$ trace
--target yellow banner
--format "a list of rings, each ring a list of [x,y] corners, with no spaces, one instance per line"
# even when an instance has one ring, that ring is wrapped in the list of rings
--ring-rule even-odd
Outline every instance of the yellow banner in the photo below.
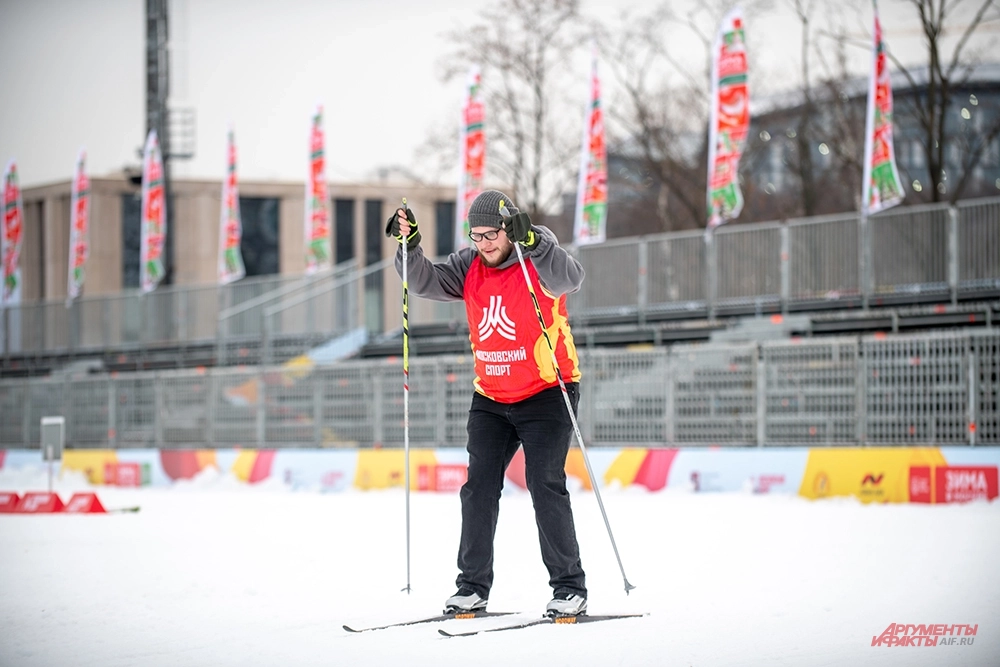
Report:
[[[404,483],[405,463],[404,450],[383,450],[359,451],[354,481],[354,488],[363,490],[382,489],[392,487],[402,487]],[[420,465],[436,465],[436,453],[432,450],[418,450],[410,449],[410,490],[417,490],[417,473]]]
[[[91,484],[105,484],[105,465],[110,464],[116,464],[118,460],[116,451],[108,449],[100,449],[96,450],[64,450],[61,465],[61,470],[71,470],[83,472]]]
[[[799,495],[813,499],[838,496],[855,496],[863,502],[909,502],[909,467],[918,465],[933,466],[946,465],[946,461],[938,448],[906,448],[847,448],[811,449],[799,491]]]

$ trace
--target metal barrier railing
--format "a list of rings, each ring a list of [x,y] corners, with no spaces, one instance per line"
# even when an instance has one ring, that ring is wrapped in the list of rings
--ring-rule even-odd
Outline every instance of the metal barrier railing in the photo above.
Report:
[[[866,286],[871,295],[938,292],[944,295],[948,294],[948,264],[955,259],[951,235],[949,228],[949,208],[940,204],[891,209],[871,218],[870,237],[867,241],[871,247],[872,261],[871,283]]]
[[[952,213],[957,222],[956,242],[957,256],[949,268],[954,274],[950,280],[959,288],[968,292],[984,289],[995,288],[1000,271],[1000,226],[998,222],[1000,203],[997,199],[962,201]]]
[[[3,348],[5,353],[71,352],[168,344],[202,343],[215,340],[218,334],[218,315],[222,309],[252,300],[264,294],[281,293],[286,287],[303,284],[303,276],[263,276],[246,278],[230,285],[166,286],[144,295],[137,289],[125,290],[115,295],[82,297],[67,308],[64,301],[52,300],[28,303],[5,309],[7,327],[0,332],[9,334]],[[353,265],[344,268],[351,271]]]
[[[324,293],[331,283],[339,283],[357,274],[358,268],[357,261],[353,259],[337,265],[333,269],[310,276],[301,276],[295,281],[220,308],[216,317],[217,331],[215,338],[217,364],[245,363],[247,346],[260,346],[266,331],[266,310],[278,304],[306,295]],[[351,322],[343,326],[348,327],[357,320],[357,310],[348,310],[342,313],[344,318],[351,318]],[[254,364],[272,358],[267,349],[254,356]],[[318,335],[329,335],[324,328],[316,327],[311,330]]]
[[[284,298],[264,307],[261,315],[264,363],[276,363],[289,356],[274,350],[280,343],[281,337],[292,335],[316,345],[326,339],[348,333],[360,325],[358,302],[359,291],[367,277],[383,270],[392,260],[386,259],[359,272],[347,273],[307,291]]]
[[[708,294],[716,306],[727,305],[777,303],[782,297],[782,274],[787,268],[787,260],[782,260],[783,226],[774,222],[748,226],[721,227],[714,234],[714,243],[709,243],[708,252],[715,252],[714,260],[715,291]]]
[[[580,293],[570,296],[569,309],[574,322],[592,323],[623,316],[642,322],[665,312],[687,311],[712,316],[724,310],[747,313],[809,309],[820,302],[848,307],[910,303],[932,300],[957,302],[960,296],[971,297],[1000,290],[1000,197],[963,202],[955,207],[939,204],[889,209],[863,222],[857,213],[778,222],[721,227],[709,237],[699,232],[673,233],[621,240],[580,248],[578,256],[588,274]]]
[[[783,288],[783,293],[789,301],[839,300],[861,295],[861,280],[859,268],[859,222],[855,214],[789,221],[788,226],[788,253],[787,286]],[[853,257],[853,262],[844,260]]]
[[[1000,292],[1000,198],[965,201],[954,207],[942,204],[889,209],[863,222],[856,214],[722,227],[709,236],[695,231],[616,240],[575,250],[588,275],[580,291],[568,297],[568,308],[574,323],[590,324],[616,318],[639,323],[680,312],[708,317],[723,313],[753,313],[810,309],[818,300],[843,307],[874,306],[974,298]],[[164,287],[142,297],[136,290],[112,296],[82,298],[68,311],[61,300],[29,303],[2,310],[0,325],[4,355],[23,355],[152,346],[216,345],[220,363],[229,363],[230,348],[260,343],[264,309],[352,275],[356,278],[356,300],[351,311],[342,313],[375,337],[400,327],[399,281],[389,259],[371,274],[352,263],[316,280],[301,277],[245,279],[228,286]],[[465,321],[460,304],[430,302],[417,298],[410,300],[412,324]],[[335,332],[319,329],[310,333],[329,336]]]
[[[1000,331],[982,329],[953,334],[891,335],[729,344],[680,345],[639,350],[579,350],[583,375],[579,421],[585,441],[598,446],[702,446],[959,445],[1000,444]],[[342,361],[329,366],[239,367],[60,378],[0,379],[0,448],[37,448],[42,416],[64,415],[68,442],[74,447],[400,447],[403,439],[401,359],[390,359]],[[470,355],[410,358],[410,442],[433,447],[464,446],[473,375]]]

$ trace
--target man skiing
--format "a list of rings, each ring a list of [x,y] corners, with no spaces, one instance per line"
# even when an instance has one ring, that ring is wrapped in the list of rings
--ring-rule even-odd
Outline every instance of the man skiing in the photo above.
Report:
[[[565,295],[579,290],[584,278],[583,267],[560,246],[553,232],[542,226],[533,226],[528,215],[520,212],[502,192],[491,190],[481,193],[469,208],[470,237],[476,248],[462,248],[440,263],[433,263],[423,255],[417,221],[410,209],[398,208],[388,222],[385,234],[408,246],[408,288],[414,295],[438,301],[465,301],[475,368],[474,392],[467,425],[469,465],[467,483],[461,488],[462,526],[458,557],[457,593],[445,601],[445,613],[485,610],[493,580],[494,539],[505,470],[519,447],[524,449],[527,486],[532,498],[542,557],[554,594],[545,611],[549,616],[574,616],[587,612],[587,592],[565,474],[565,464],[574,428],[530,295],[513,243],[522,245],[526,271],[533,282],[544,322],[575,414],[579,397],[579,363],[566,312]],[[402,247],[396,254],[396,269],[401,275]]]

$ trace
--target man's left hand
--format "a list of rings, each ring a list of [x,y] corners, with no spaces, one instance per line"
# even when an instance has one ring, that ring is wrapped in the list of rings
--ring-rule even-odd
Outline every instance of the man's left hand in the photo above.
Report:
[[[532,228],[530,217],[527,213],[520,212],[512,216],[503,219],[504,230],[509,238],[513,241],[519,243],[529,250],[533,249],[538,245],[539,239]]]

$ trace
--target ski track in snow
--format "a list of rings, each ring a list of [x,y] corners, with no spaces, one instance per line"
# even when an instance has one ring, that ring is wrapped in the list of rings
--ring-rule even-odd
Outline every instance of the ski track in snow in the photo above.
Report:
[[[813,501],[791,496],[604,489],[603,497],[628,580],[638,587],[628,595],[593,493],[573,489],[573,503],[589,590],[590,614],[647,613],[647,617],[578,626],[549,626],[451,639],[438,636],[437,627],[457,631],[499,626],[540,616],[551,593],[540,557],[528,493],[507,489],[501,502],[490,610],[523,612],[517,616],[431,624],[352,635],[340,626],[362,627],[433,615],[453,591],[460,519],[458,494],[411,493],[411,594],[406,594],[405,506],[403,490],[334,493],[290,492],[278,481],[249,486],[213,471],[169,488],[124,489],[88,486],[83,477],[67,474],[54,484],[65,501],[73,490],[96,490],[107,509],[142,506],[136,514],[0,516],[0,665],[43,667],[326,665],[627,666],[756,665],[1000,665],[1000,502],[945,506],[864,505],[850,498]],[[979,625],[973,646],[872,647],[870,642],[892,623]],[[0,490],[46,490],[49,481],[43,472],[1,470]]]

